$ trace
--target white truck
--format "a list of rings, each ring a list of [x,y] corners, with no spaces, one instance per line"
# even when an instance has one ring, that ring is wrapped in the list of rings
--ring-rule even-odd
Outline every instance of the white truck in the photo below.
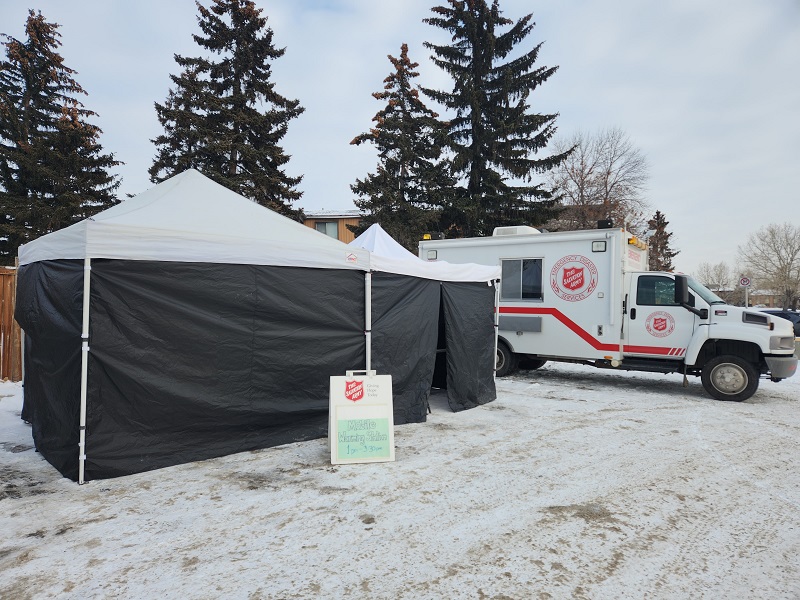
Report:
[[[793,375],[798,368],[791,322],[753,310],[727,305],[722,299],[692,278],[670,272],[648,271],[648,245],[623,229],[605,229],[544,233],[527,226],[496,228],[492,237],[420,241],[419,258],[457,263],[500,264],[502,272],[499,306],[496,375],[512,374],[521,360],[536,369],[549,360],[593,365],[602,368],[671,373],[700,376],[705,389],[714,399],[741,401],[753,396],[762,376],[776,382]]]

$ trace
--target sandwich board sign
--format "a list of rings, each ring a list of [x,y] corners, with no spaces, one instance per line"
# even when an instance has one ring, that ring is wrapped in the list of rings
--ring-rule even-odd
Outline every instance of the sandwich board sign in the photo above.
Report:
[[[375,370],[369,371],[346,371],[346,376],[330,376],[329,441],[332,464],[380,462],[395,461],[392,383],[390,375],[376,375]]]

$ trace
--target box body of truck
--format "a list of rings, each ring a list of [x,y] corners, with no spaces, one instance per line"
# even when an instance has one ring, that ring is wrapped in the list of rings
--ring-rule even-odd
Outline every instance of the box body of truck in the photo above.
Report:
[[[622,228],[543,233],[528,227],[498,228],[492,237],[420,241],[420,259],[500,265],[502,270],[498,322],[498,376],[514,371],[518,360],[527,360],[535,366],[547,360],[579,362],[601,367],[660,372],[674,372],[702,376],[704,385],[714,397],[740,401],[753,394],[762,375],[776,381],[792,375],[796,369],[793,333],[777,320],[753,311],[727,305],[701,285],[677,274],[648,271],[648,253],[646,244]],[[681,286],[688,286],[683,292],[685,298],[678,297]]]

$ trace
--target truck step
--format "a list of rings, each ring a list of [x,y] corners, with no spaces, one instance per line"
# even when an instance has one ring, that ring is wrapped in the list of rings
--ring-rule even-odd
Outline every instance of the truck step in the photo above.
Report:
[[[611,365],[610,361],[596,361],[595,366],[599,368],[603,368],[629,370],[649,372],[665,373],[682,372],[683,362],[680,360],[671,360],[638,358],[628,358],[621,361],[620,365],[615,367]]]

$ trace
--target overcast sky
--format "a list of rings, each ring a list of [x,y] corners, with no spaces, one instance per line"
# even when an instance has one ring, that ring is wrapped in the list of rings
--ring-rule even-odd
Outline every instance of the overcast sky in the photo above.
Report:
[[[554,0],[500,0],[505,16],[515,19],[532,12],[537,26],[525,43],[544,43],[538,64],[560,68],[531,98],[534,112],[558,113],[559,137],[618,126],[647,157],[651,172],[647,199],[653,211],[661,209],[670,223],[678,270],[692,273],[700,262],[735,264],[737,246],[764,224],[787,222],[800,225],[800,0],[666,0],[659,2],[620,0],[558,2]],[[447,42],[444,32],[422,23],[437,0],[258,0],[279,45],[287,53],[273,64],[275,88],[284,96],[299,99],[306,112],[291,123],[283,147],[292,156],[286,172],[303,176],[303,198],[295,205],[307,209],[354,209],[350,184],[376,169],[376,154],[370,147],[348,145],[351,139],[367,129],[382,104],[371,96],[391,69],[387,54],[399,55],[401,43],[408,43],[410,58],[421,63],[419,84],[448,90],[449,78],[431,65],[422,41]],[[180,72],[172,55],[196,56],[202,53],[191,37],[199,32],[193,0],[37,0],[3,0],[0,4],[0,32],[22,39],[28,7],[61,25],[62,56],[88,94],[84,105],[100,114],[94,122],[102,128],[101,144],[123,162],[121,194],[136,194],[152,186],[147,173],[155,152],[150,140],[162,132],[152,104],[166,100],[170,75]]]

